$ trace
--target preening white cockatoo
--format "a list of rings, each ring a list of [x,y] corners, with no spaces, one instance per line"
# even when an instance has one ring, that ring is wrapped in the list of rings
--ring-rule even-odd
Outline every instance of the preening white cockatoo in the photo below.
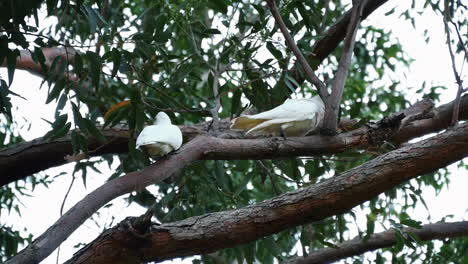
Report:
[[[257,135],[286,136],[303,136],[317,127],[323,119],[325,110],[324,103],[318,95],[309,99],[289,99],[279,106],[268,111],[253,115],[246,115],[233,119],[231,123],[231,129],[247,130],[246,135],[252,134]]]
[[[183,140],[182,133],[180,129],[176,126],[172,124],[170,119],[168,115],[163,112],[159,112],[156,117],[154,124],[146,127],[142,130],[137,139],[136,144],[136,148],[144,148],[152,158],[158,158],[178,149],[181,147]]]

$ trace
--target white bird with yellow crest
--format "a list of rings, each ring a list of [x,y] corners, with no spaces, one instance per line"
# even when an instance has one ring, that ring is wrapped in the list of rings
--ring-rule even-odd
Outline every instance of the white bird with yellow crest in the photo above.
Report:
[[[234,119],[231,122],[231,129],[234,129],[247,131],[245,135],[263,135],[292,137],[303,136],[314,129],[319,126],[323,119],[325,110],[324,104],[321,98],[317,95],[309,99],[288,99],[282,104],[268,111],[253,115],[244,115]]]

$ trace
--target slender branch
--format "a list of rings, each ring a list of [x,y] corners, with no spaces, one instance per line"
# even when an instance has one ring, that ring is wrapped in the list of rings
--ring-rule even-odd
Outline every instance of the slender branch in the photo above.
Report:
[[[459,29],[456,23],[452,21],[449,22],[454,26],[454,27],[457,34],[458,39],[461,47],[463,49],[464,53],[465,60],[468,60],[468,52],[467,47],[460,34]]]
[[[385,191],[417,176],[425,174],[446,166],[467,156],[468,142],[468,123],[462,123],[452,129],[432,137],[387,153],[339,175],[316,184],[252,205],[239,209],[191,217],[184,220],[150,227],[136,236],[127,228],[132,225],[134,218],[128,218],[117,226],[105,232],[93,242],[76,254],[70,263],[82,263],[86,262],[103,263],[134,263],[158,261],[197,254],[203,254],[249,242],[268,235],[309,222],[318,221],[330,216],[345,212],[355,206],[375,197]],[[200,140],[203,156],[214,148],[216,152],[231,148],[232,144],[222,140],[208,143]]]
[[[44,63],[46,67],[50,69],[54,61],[57,57],[68,63],[73,61],[76,53],[75,49],[69,48],[63,48],[54,47],[50,48],[41,48],[45,58]],[[46,73],[41,65],[33,60],[31,52],[28,50],[20,50],[20,56],[16,60],[16,69],[26,70],[33,74],[43,77],[47,74]],[[73,75],[67,74],[67,78],[71,81],[75,82],[79,81],[77,77]],[[0,63],[0,67],[6,67],[6,59]]]
[[[321,36],[313,46],[312,51],[308,57],[308,61],[313,62],[314,68],[321,64],[321,62],[331,54],[341,42],[345,38],[347,27],[350,22],[351,17],[352,9],[344,14],[338,21],[327,29]],[[367,1],[363,10],[362,19],[366,19],[373,12],[389,0],[374,0],[372,1]],[[296,81],[300,84],[304,81],[303,75],[299,73],[300,66],[297,60],[294,65],[291,69],[292,74]]]
[[[362,12],[367,0],[358,0],[353,2],[353,7],[350,21],[347,28],[343,52],[339,62],[338,69],[334,77],[331,95],[325,103],[325,114],[323,127],[333,134],[336,131],[338,123],[339,106],[341,101],[347,76],[351,63],[352,56],[354,48],[356,35],[361,19]]]
[[[220,61],[216,60],[216,64],[214,68],[211,71],[213,75],[213,85],[212,89],[213,89],[214,102],[215,102],[214,106],[210,111],[212,115],[213,119],[213,122],[212,127],[214,132],[218,134],[219,128],[219,116],[218,112],[221,107],[221,104],[219,91],[218,86],[219,88],[219,77],[220,71],[219,66],[219,62]]]
[[[337,248],[327,248],[311,252],[308,256],[295,259],[284,262],[283,264],[309,264],[330,263],[342,259],[362,254],[369,251],[392,246],[396,244],[395,231],[393,230],[390,230],[372,235],[367,241],[363,241],[359,236],[353,239],[337,245]],[[457,237],[468,236],[468,221],[462,221],[460,222],[436,223],[423,225],[421,229],[411,228],[405,228],[402,230],[416,235],[423,241],[427,241],[437,239],[443,239]]]
[[[277,8],[275,0],[267,0],[267,3],[276,22],[281,31],[284,36],[289,47],[293,52],[300,64],[303,68],[307,76],[313,85],[314,84],[316,86],[321,97],[324,101],[328,96],[328,92],[326,89],[325,85],[315,74],[313,70],[302,53],[297,46],[294,40],[290,34]]]
[[[449,11],[448,0],[445,0],[445,7],[443,20],[445,28],[446,35],[448,48],[451,60],[452,66],[452,68],[456,82],[458,86],[455,102],[454,104],[452,117],[451,126],[453,126],[457,124],[459,119],[459,108],[461,95],[464,89],[463,88],[463,84],[459,74],[456,68],[455,57],[452,49],[450,33],[450,29],[448,23],[449,19]]]

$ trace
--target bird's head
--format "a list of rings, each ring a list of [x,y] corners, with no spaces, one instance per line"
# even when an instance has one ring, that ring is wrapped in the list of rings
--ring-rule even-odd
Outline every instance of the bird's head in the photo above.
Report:
[[[156,118],[154,124],[155,125],[167,124],[171,124],[171,121],[169,116],[164,112],[159,112],[156,116]]]

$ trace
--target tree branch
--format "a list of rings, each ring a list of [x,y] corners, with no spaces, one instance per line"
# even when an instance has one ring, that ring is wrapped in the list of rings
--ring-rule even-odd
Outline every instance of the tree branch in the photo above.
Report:
[[[302,53],[297,46],[294,40],[290,34],[277,8],[275,0],[267,0],[267,3],[274,18],[283,35],[284,36],[289,47],[291,49],[298,60],[300,65],[301,65],[310,81],[317,87],[320,97],[325,101],[328,96],[328,92],[326,89],[325,85],[315,74],[313,70]]]
[[[352,8],[342,16],[338,21],[322,34],[322,36],[315,44],[312,49],[312,53],[308,57],[308,61],[313,62],[313,65],[320,65],[323,60],[331,54],[345,37],[347,28],[351,18]],[[371,1],[366,1],[362,16],[362,20],[366,19],[371,13],[388,1],[389,0],[375,0]],[[295,65],[291,69],[292,74],[297,82],[301,84],[304,80],[303,76],[300,74],[299,67],[300,69],[299,61],[296,61]]]
[[[276,138],[248,140],[234,140],[200,136],[183,146],[177,153],[163,159],[139,172],[134,172],[108,182],[89,194],[72,208],[42,235],[35,240],[9,263],[25,263],[38,262],[47,256],[90,216],[102,206],[116,197],[161,181],[171,176],[194,160],[201,159],[237,159],[241,158],[256,159],[291,156],[312,155],[323,152],[330,152],[340,149],[348,149],[358,142],[363,141],[369,141],[370,137],[363,135],[355,135],[344,140],[338,136],[327,139],[332,141],[331,150],[327,149],[330,145],[324,144],[320,145],[309,138],[300,138],[283,141]],[[334,210],[321,216],[325,217],[349,209],[347,201],[354,205],[371,198],[384,190],[412,177],[447,165],[466,156],[468,147],[468,124],[461,124],[455,129],[444,133],[439,136],[390,152],[345,173],[316,186],[320,190],[328,191],[333,190],[334,194],[325,192],[322,198],[313,197]],[[342,190],[348,188],[341,194],[346,204],[338,205],[333,197],[337,190]],[[279,225],[282,229],[304,222],[307,218],[293,216],[297,218],[285,226]],[[287,199],[296,197],[301,191],[286,195]],[[315,208],[312,212],[329,212],[324,208]],[[277,204],[272,199],[275,208],[285,196],[280,196]],[[288,215],[294,210],[284,210],[284,204],[281,207]],[[308,189],[305,195],[317,194]],[[388,178],[378,178],[383,172]],[[373,166],[379,167],[378,171],[372,171]],[[329,198],[333,206],[324,201]],[[362,195],[352,195],[362,191]],[[248,219],[254,223],[259,220]],[[262,209],[262,205],[254,211]],[[229,222],[226,218],[222,223]],[[230,230],[234,233],[240,230]],[[382,169],[389,165],[389,169]],[[308,200],[304,196],[300,199]],[[311,220],[318,220],[316,216]],[[315,203],[309,200],[310,205]],[[337,179],[343,179],[342,183]],[[301,204],[301,208],[307,205]]]
[[[44,64],[50,69],[55,59],[58,58],[68,63],[73,62],[76,52],[73,48],[65,48],[53,47],[51,48],[42,48],[42,51],[45,58]],[[28,50],[20,50],[20,56],[16,60],[16,69],[25,70],[33,74],[43,77],[47,74],[46,73],[40,63],[33,60],[31,52]],[[77,78],[74,76],[69,76],[70,81],[77,81]],[[6,67],[6,60],[0,63],[0,67]]]
[[[443,21],[444,23],[446,35],[446,39],[451,60],[452,64],[452,68],[456,82],[458,85],[457,93],[456,94],[456,98],[454,102],[453,112],[452,117],[451,126],[453,126],[458,123],[459,117],[459,110],[460,98],[463,91],[463,83],[457,70],[456,67],[454,54],[452,48],[450,33],[450,29],[448,24],[449,16],[449,9],[448,2],[449,1],[445,0],[445,5]]]
[[[0,150],[0,186],[10,183],[51,167],[61,165],[67,163],[64,157],[73,153],[71,142],[71,135],[51,141],[47,139],[39,138],[29,142],[20,143],[6,149]],[[402,124],[404,125],[396,134],[392,136],[392,142],[401,143],[426,134],[436,132],[446,128],[450,123],[453,106],[453,102],[435,108],[431,113],[433,117],[406,123],[407,119],[403,119]],[[105,146],[100,148],[101,145],[97,139],[90,138],[88,142],[88,149],[100,149],[89,154],[91,156],[97,156],[107,154],[113,154],[126,153],[128,150],[128,141],[130,138],[130,133],[125,129],[111,129],[102,131],[109,143]],[[208,122],[200,125],[181,127],[184,137],[184,143],[199,135],[206,134],[209,124]],[[296,137],[294,140],[298,144],[303,141],[309,141],[319,146],[323,146],[322,150],[327,150],[329,154],[332,149],[332,142],[319,136],[312,136],[301,139]],[[353,147],[358,148],[365,148],[366,144],[357,143],[351,139],[360,135],[364,135],[368,132],[364,127],[358,130],[340,134],[339,139],[348,142],[355,142]],[[219,138],[242,138],[240,133],[229,130],[230,121],[225,119],[220,121],[219,125],[220,133]],[[408,116],[413,116],[418,113],[425,112],[432,107],[432,103],[423,102],[424,105],[417,104],[403,111]],[[468,120],[468,94],[462,97],[460,105],[460,120]],[[269,139],[262,139],[266,141],[258,144],[265,144]],[[317,155],[324,154],[316,150]],[[244,156],[241,152],[239,159]]]
[[[345,41],[342,55],[339,62],[338,69],[334,77],[331,95],[325,102],[325,112],[323,124],[323,128],[332,134],[336,132],[338,121],[339,107],[342,97],[347,76],[351,63],[352,56],[354,49],[356,36],[359,24],[360,24],[362,12],[367,0],[355,0],[353,4],[350,21],[347,28]]]
[[[249,242],[308,222],[318,221],[327,217],[348,211],[355,206],[373,198],[381,193],[417,176],[431,172],[464,158],[468,155],[468,123],[463,123],[445,132],[427,139],[387,153],[337,176],[325,180],[317,184],[301,189],[252,205],[239,209],[191,217],[180,221],[158,225],[154,225],[137,236],[128,229],[138,218],[128,218],[115,227],[106,231],[94,241],[77,253],[69,263],[134,263],[158,261],[197,254],[203,254]],[[202,152],[204,156],[209,149],[232,151],[232,145],[222,140],[215,140],[215,143],[205,141],[206,147]],[[269,150],[282,152],[281,148]]]
[[[369,251],[392,246],[396,244],[395,231],[394,230],[390,230],[372,235],[367,241],[363,241],[359,236],[349,241],[339,244],[337,248],[327,248],[318,250],[310,253],[307,257],[303,257],[284,262],[284,264],[319,264],[328,263],[349,257],[355,256]],[[423,241],[427,241],[437,239],[441,239],[457,237],[468,236],[468,223],[466,220],[461,222],[438,223],[423,225],[421,229],[411,228],[404,228],[404,232],[409,232],[415,234]]]

